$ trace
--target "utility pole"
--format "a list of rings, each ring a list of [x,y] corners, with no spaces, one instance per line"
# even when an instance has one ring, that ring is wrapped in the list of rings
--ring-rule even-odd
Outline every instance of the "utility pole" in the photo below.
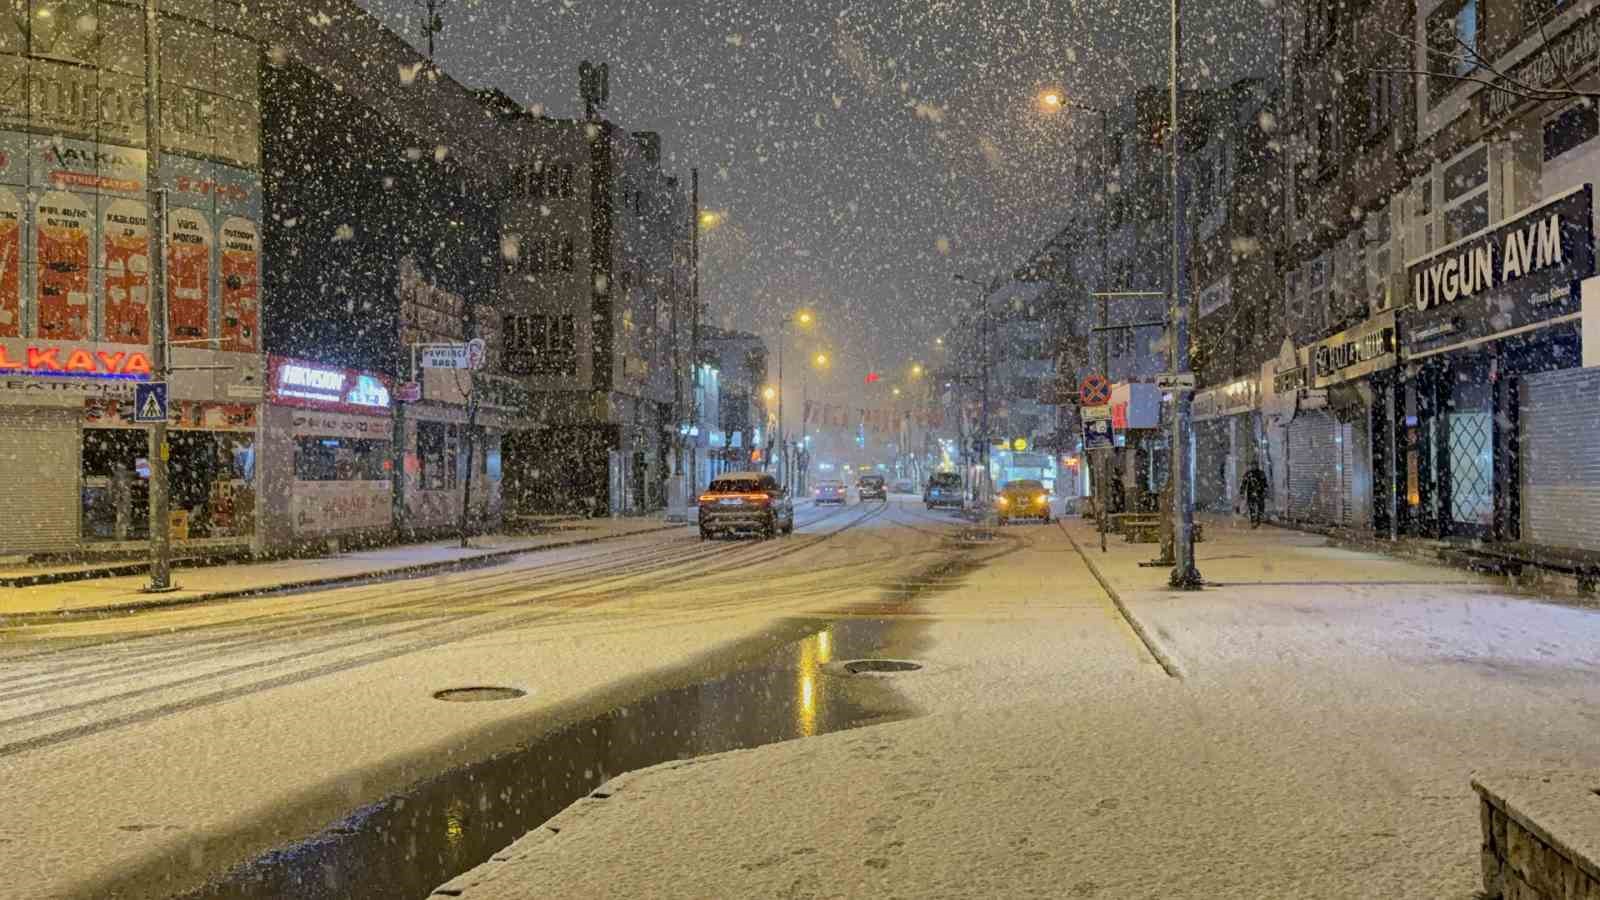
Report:
[[[1184,194],[1180,168],[1181,130],[1179,115],[1179,55],[1181,47],[1181,0],[1170,0],[1169,106],[1171,241],[1170,370],[1178,376],[1189,371],[1189,347],[1188,312],[1183,291],[1186,259]],[[1170,472],[1174,523],[1174,564],[1168,585],[1179,590],[1198,590],[1203,584],[1203,579],[1195,564],[1193,535],[1194,513],[1193,481],[1190,473],[1191,413],[1192,393],[1179,387],[1173,393]]]
[[[784,423],[783,370],[784,345],[786,341],[787,317],[781,322],[778,346],[778,408],[777,413],[778,441],[780,457],[779,462],[779,474],[785,486],[791,487],[790,494],[793,490],[788,449]]]
[[[160,77],[159,0],[144,0],[146,174],[147,185],[148,279],[147,286],[151,322],[154,380],[167,382],[170,367],[164,247],[166,219],[165,198],[160,175]],[[170,534],[167,423],[164,419],[151,425],[148,450],[150,475],[149,494],[150,571],[146,592],[166,592],[174,590],[170,572],[171,540]]]
[[[698,388],[700,377],[699,352],[700,330],[700,299],[699,295],[700,269],[699,239],[700,217],[698,167],[691,167],[691,304],[691,337],[690,360],[693,387]],[[691,489],[687,491],[686,497],[698,490],[698,486],[695,482],[694,455],[691,449],[691,465],[688,476]],[[691,423],[698,423],[698,391],[691,391]]]
[[[442,20],[441,11],[446,4],[447,0],[423,0],[415,5],[423,9],[425,18],[421,29],[428,42],[427,53],[431,64],[435,54],[435,36],[443,30],[444,25]]]

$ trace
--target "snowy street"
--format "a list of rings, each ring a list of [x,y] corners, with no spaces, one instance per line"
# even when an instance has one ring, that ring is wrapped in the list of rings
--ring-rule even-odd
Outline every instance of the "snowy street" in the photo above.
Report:
[[[1203,573],[1220,583],[1199,594],[1173,594],[1159,587],[1167,572],[1137,566],[1154,548],[1113,539],[1104,557],[1083,522],[1067,527],[1179,675],[1168,676],[1114,612],[1060,528],[1008,528],[1005,555],[896,617],[883,655],[922,662],[921,671],[853,677],[829,668],[833,679],[889,684],[920,713],[906,721],[661,767],[619,778],[605,799],[585,799],[478,870],[446,886],[473,900],[530,896],[938,896],[1473,898],[1479,889],[1478,816],[1468,777],[1483,767],[1592,770],[1599,767],[1600,613],[1518,597],[1460,572],[1326,548],[1323,539],[1280,530],[1240,531],[1215,526],[1198,556]]]
[[[0,761],[14,814],[0,829],[9,864],[2,895],[25,883],[31,896],[168,896],[275,848],[310,836],[357,809],[433,776],[562,725],[682,684],[696,683],[802,633],[839,610],[877,602],[900,583],[957,555],[941,542],[952,520],[908,506],[875,503],[822,510],[799,508],[796,535],[774,541],[700,541],[689,528],[521,555],[475,571],[101,618],[19,626],[0,631]],[[527,696],[504,703],[443,703],[431,697],[436,690],[485,685],[515,687]],[[414,886],[420,895],[439,879],[427,868]]]
[[[256,862],[192,896],[418,897],[522,835],[607,778],[671,760],[767,743],[763,749],[630,775],[623,790],[638,803],[567,811],[561,855],[534,853],[495,880],[511,893],[464,896],[845,895],[893,887],[908,895],[1053,892],[1063,882],[1082,896],[1472,896],[1478,827],[1467,778],[1479,766],[1600,766],[1592,736],[1600,722],[1600,613],[1513,596],[1474,575],[1327,548],[1317,536],[1211,527],[1199,563],[1216,586],[1194,596],[1161,590],[1165,571],[1137,567],[1154,548],[1113,541],[1104,556],[1084,522],[1006,527],[993,542],[966,542],[960,522],[905,498],[823,511],[801,508],[796,537],[767,542],[700,541],[683,533],[651,534],[529,554],[477,571],[0,632],[0,759],[16,812],[0,830],[12,867],[6,890],[26,883],[29,897],[155,897],[195,890],[241,863]],[[472,685],[520,688],[527,696],[502,702],[441,703],[433,692]],[[921,671],[852,677],[839,664],[863,656],[915,660]],[[1121,615],[1071,539],[1075,539],[1133,619]],[[967,842],[971,822],[985,823],[969,857],[940,850]],[[1177,676],[1169,675],[1134,630],[1136,622]]]

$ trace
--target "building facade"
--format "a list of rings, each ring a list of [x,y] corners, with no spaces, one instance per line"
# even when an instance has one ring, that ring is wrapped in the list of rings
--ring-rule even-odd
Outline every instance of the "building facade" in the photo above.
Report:
[[[153,378],[148,268],[152,232],[147,204],[143,9],[136,5],[83,1],[66,10],[28,8],[0,24],[0,65],[5,71],[0,112],[0,497],[14,513],[0,540],[0,555],[142,549],[148,530],[149,432],[133,422],[133,384]],[[256,539],[259,483],[256,470],[264,375],[261,336],[261,187],[259,69],[262,45],[257,23],[237,4],[196,0],[161,15],[161,181],[169,193],[165,240],[167,327],[173,347],[168,444],[176,548],[248,549]]]

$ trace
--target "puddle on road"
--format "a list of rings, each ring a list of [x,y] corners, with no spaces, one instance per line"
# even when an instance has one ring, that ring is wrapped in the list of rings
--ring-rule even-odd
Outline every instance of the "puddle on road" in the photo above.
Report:
[[[886,655],[905,646],[907,623],[886,619],[842,619],[718,678],[662,693],[557,730],[524,747],[444,775],[356,813],[306,842],[265,855],[184,896],[188,898],[423,898],[437,885],[480,863],[614,775],[663,762],[841,730],[911,715],[890,684],[826,670],[836,660]]]

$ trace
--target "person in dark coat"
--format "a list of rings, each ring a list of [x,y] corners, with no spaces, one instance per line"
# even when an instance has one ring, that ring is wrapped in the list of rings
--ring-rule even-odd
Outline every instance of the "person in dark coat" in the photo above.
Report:
[[[1260,468],[1259,464],[1254,464],[1243,476],[1241,487],[1246,498],[1252,527],[1259,527],[1264,517],[1267,483],[1266,473]]]

